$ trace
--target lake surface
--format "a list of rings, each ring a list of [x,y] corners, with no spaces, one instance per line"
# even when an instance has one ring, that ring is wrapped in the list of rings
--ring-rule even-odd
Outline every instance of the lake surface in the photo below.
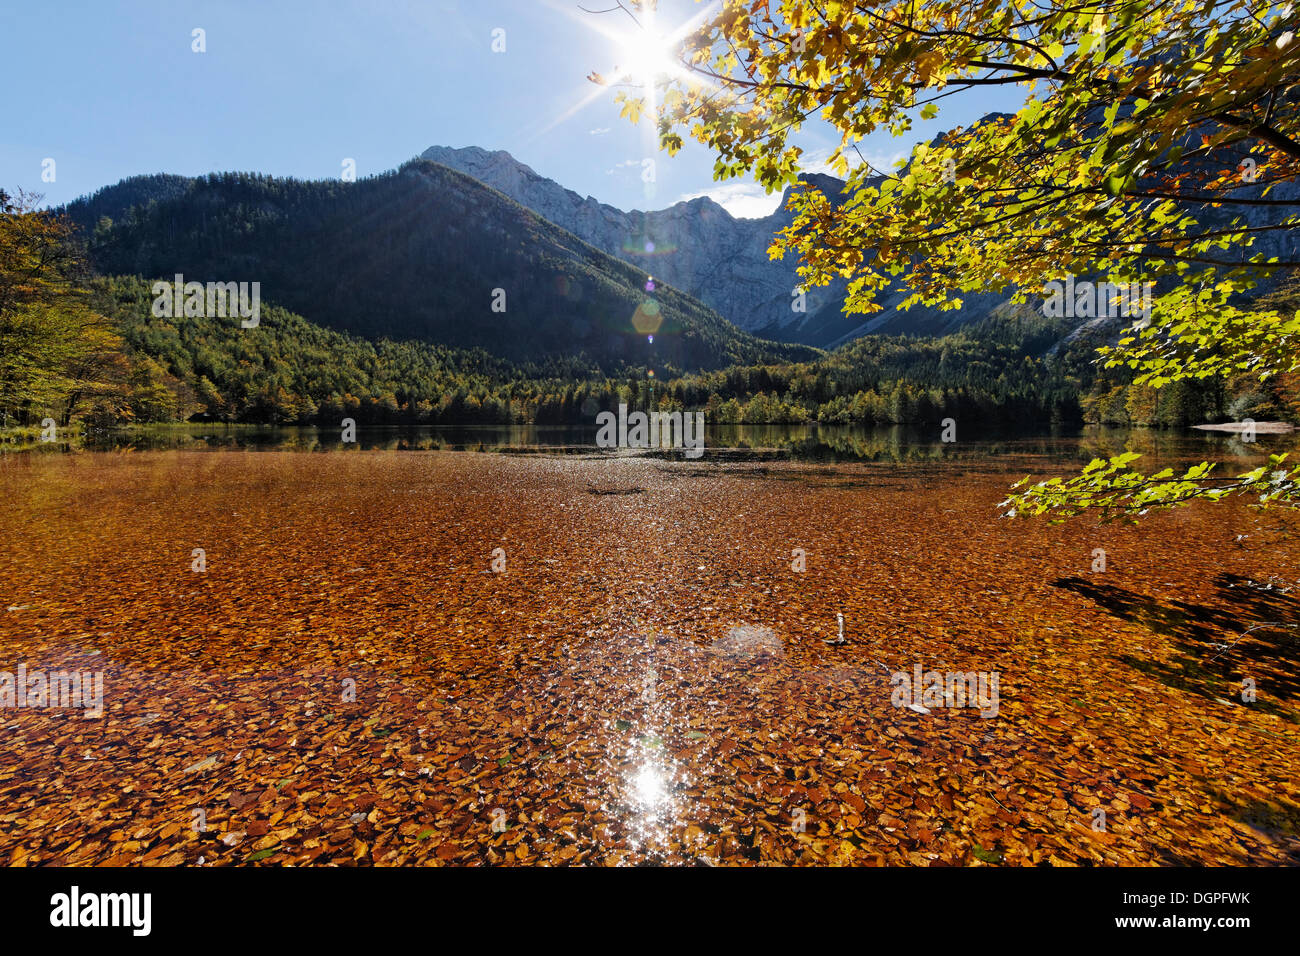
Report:
[[[0,455],[0,855],[11,864],[826,864],[949,865],[1300,864],[1300,607],[1294,586],[1300,564],[1294,517],[1232,503],[1155,515],[1137,528],[1079,519],[1059,525],[995,517],[1012,479],[1075,470],[1079,460],[1132,447],[1163,459],[1219,457],[1244,465],[1278,442],[1148,433],[1002,438],[949,446],[898,430],[863,434],[718,432],[702,460],[607,453],[518,433],[422,438],[519,454],[394,450],[419,436],[363,434],[359,449],[307,431],[185,430],[152,451],[138,434],[109,451],[44,449]],[[98,675],[102,709],[4,704],[4,674]],[[932,672],[947,682],[946,697],[921,693]],[[805,462],[789,452],[813,437],[821,451]]]

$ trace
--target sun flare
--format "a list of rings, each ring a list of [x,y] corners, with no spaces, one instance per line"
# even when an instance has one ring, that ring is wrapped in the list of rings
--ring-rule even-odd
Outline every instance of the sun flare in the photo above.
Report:
[[[649,30],[627,38],[619,43],[617,81],[630,81],[646,87],[652,87],[661,77],[678,75],[683,70],[674,55],[674,44],[670,39]]]
[[[555,0],[541,0],[546,6],[600,35],[607,45],[604,63],[613,65],[612,73],[594,62],[595,68],[585,78],[597,86],[588,90],[570,106],[542,127],[538,135],[550,131],[600,99],[609,86],[636,86],[642,90],[645,103],[652,116],[656,112],[658,87],[666,80],[678,80],[694,86],[712,87],[712,83],[691,69],[679,57],[679,50],[689,43],[694,32],[719,10],[721,0],[709,0],[688,19],[665,31],[657,28],[657,10],[647,8],[631,16],[632,24],[621,18],[615,21],[610,14],[632,12],[622,5],[602,10],[591,10]]]

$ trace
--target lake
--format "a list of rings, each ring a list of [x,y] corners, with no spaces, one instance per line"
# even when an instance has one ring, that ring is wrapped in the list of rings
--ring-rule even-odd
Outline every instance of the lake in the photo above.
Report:
[[[997,437],[948,445],[905,430],[711,430],[703,459],[597,452],[575,435],[538,431],[373,433],[346,449],[314,430],[207,429],[156,429],[65,453],[54,447],[0,454],[0,807],[0,857],[13,864],[784,864],[1297,864],[1300,800],[1298,545],[1292,515],[1229,503],[1156,514],[1139,526],[998,519],[1009,482],[1026,474],[1065,474],[1094,455],[1145,449],[1158,462],[1227,457],[1235,471],[1288,440],[1142,432]]]

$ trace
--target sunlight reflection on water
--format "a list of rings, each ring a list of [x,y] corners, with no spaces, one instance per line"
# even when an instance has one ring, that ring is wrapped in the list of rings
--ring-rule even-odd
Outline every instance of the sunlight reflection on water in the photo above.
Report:
[[[643,767],[636,777],[634,782],[636,797],[643,806],[654,807],[665,795],[663,780],[655,767],[648,765]]]

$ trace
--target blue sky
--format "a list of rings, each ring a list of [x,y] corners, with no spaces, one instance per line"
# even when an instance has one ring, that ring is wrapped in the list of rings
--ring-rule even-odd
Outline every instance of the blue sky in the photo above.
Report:
[[[777,201],[749,182],[713,183],[713,157],[697,143],[671,159],[646,142],[651,130],[620,119],[612,90],[597,87],[584,78],[592,70],[608,73],[627,56],[609,32],[632,38],[636,27],[622,14],[588,15],[572,0],[42,0],[34,3],[5,3],[0,12],[0,87],[7,91],[6,121],[0,129],[0,186],[34,189],[55,205],[135,174],[165,172],[193,175],[222,170],[245,170],[305,178],[338,177],[345,159],[354,159],[358,177],[389,170],[434,144],[502,149],[570,189],[625,209],[665,207],[683,198],[708,193],[739,215],[762,215]],[[888,161],[918,141],[995,109],[1017,109],[1026,91],[1016,89],[949,100],[937,119],[917,126],[905,140],[879,133],[861,147],[873,162]],[[661,0],[657,26],[666,33],[702,8],[689,0]],[[834,141],[811,129],[799,143],[812,155],[826,155]],[[654,193],[647,197],[640,164],[647,155],[656,157]],[[193,52],[192,30],[205,30],[206,53]],[[494,30],[504,30],[505,52],[493,52]],[[46,159],[54,159],[54,182],[41,181]],[[589,0],[589,9],[611,5]]]

